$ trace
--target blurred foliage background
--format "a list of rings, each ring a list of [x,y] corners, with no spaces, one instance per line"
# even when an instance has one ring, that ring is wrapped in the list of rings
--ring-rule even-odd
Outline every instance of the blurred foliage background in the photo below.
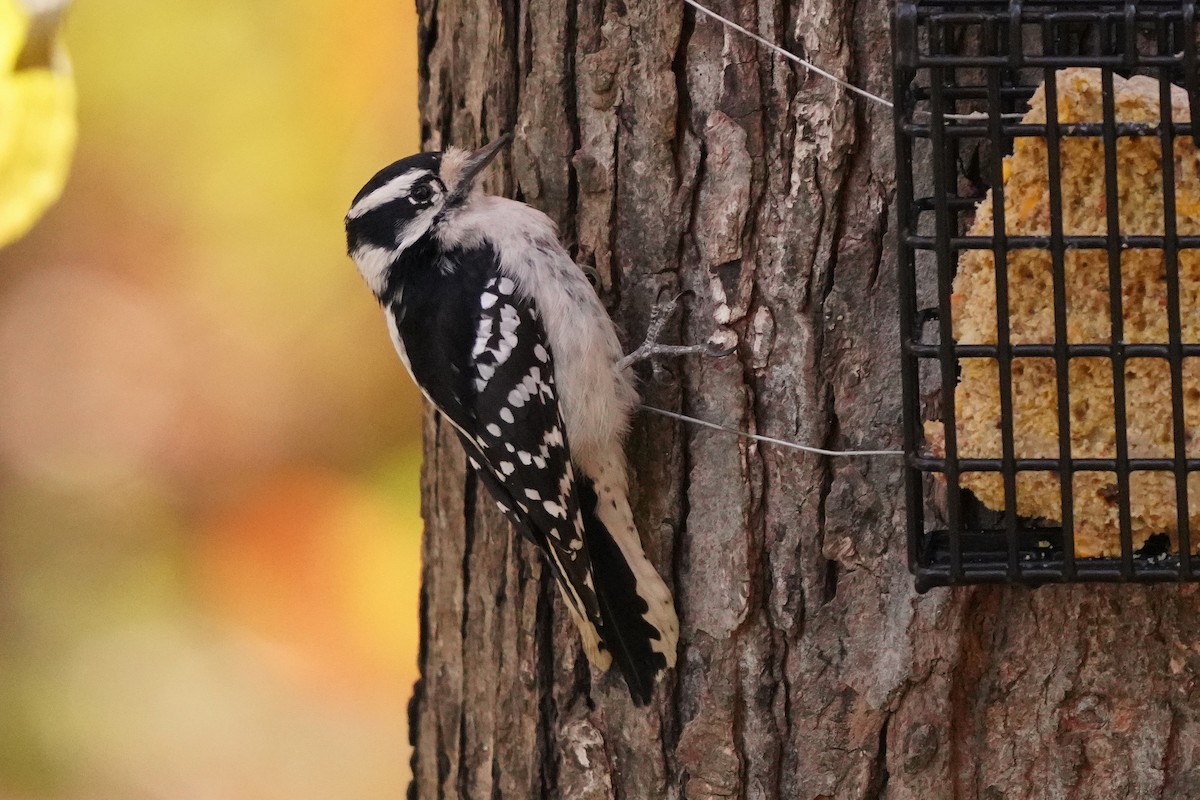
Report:
[[[237,0],[75,0],[64,31],[79,88],[78,150],[64,195],[27,237],[0,251],[0,798],[346,799],[400,797],[409,772],[405,708],[416,670],[420,521],[418,487],[420,404],[392,351],[377,307],[344,253],[342,217],[357,188],[380,166],[418,149],[414,11],[396,0],[301,0],[286,4]]]

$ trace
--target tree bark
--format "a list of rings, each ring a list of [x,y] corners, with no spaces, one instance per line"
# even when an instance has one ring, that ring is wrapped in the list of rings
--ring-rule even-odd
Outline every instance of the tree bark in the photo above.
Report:
[[[426,421],[421,678],[411,709],[414,797],[423,798],[1028,798],[1194,798],[1200,795],[1200,701],[1193,695],[1200,662],[1200,603],[1194,586],[981,587],[916,594],[906,566],[900,462],[886,459],[830,459],[764,446],[642,414],[629,438],[637,518],[647,551],[675,590],[682,626],[679,664],[648,709],[633,708],[619,677],[592,674],[538,553],[513,533],[469,473],[453,432],[430,413]],[[596,268],[602,296],[632,345],[640,340],[659,292],[692,291],[676,337],[701,342],[720,324],[737,333],[741,346],[733,358],[676,362],[642,382],[645,402],[762,433],[837,448],[899,446],[900,390],[893,231],[889,229],[895,170],[889,110],[864,103],[672,0],[420,0],[423,139],[427,147],[470,146],[513,129],[517,140],[490,185],[549,213],[580,262]],[[889,4],[879,0],[719,0],[715,9],[862,86],[886,94],[890,83]]]

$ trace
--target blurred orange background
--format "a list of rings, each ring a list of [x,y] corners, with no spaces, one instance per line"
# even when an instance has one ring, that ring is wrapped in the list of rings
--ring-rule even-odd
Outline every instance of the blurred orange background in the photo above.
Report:
[[[416,674],[419,517],[420,404],[388,342],[379,310],[344,252],[342,217],[357,188],[379,167],[418,149],[415,12],[396,0],[307,0],[286,4],[232,0],[76,0],[65,27],[80,96],[80,140],[66,193],[29,236],[0,252],[0,798],[345,799],[400,797],[409,775],[405,706]]]

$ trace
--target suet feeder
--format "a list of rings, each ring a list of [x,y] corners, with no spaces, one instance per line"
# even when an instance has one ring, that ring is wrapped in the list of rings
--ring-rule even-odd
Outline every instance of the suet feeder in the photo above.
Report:
[[[1195,7],[1192,2],[964,2],[901,0],[895,10],[894,41],[898,231],[906,488],[909,560],[919,588],[978,583],[1195,581],[1200,563],[1200,153],[1191,120],[1200,120]]]

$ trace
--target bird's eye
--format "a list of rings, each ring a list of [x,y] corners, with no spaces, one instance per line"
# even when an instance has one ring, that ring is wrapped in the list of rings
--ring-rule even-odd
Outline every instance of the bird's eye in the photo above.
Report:
[[[415,203],[427,203],[433,196],[433,191],[429,184],[425,183],[417,186],[412,190],[410,196]]]

